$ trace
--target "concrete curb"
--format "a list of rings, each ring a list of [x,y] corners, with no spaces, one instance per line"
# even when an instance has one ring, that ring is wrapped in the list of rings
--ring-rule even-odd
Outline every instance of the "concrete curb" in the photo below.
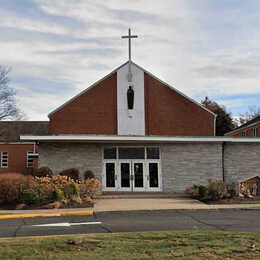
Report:
[[[93,210],[90,210],[86,211],[73,211],[61,212],[49,213],[45,213],[27,214],[16,214],[0,215],[0,220],[3,219],[8,219],[25,218],[43,217],[50,217],[67,216],[85,215],[93,215]]]

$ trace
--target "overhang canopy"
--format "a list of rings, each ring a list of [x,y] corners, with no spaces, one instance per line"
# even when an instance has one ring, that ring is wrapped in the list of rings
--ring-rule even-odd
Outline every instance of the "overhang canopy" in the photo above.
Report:
[[[254,138],[250,137],[240,137],[242,138],[236,137],[194,137],[172,136],[125,136],[103,135],[47,135],[45,136],[20,136],[20,141],[27,141],[50,142],[94,142],[105,143],[103,142],[110,143],[127,143],[131,142],[138,143],[142,143],[146,142],[153,143],[210,143],[221,143],[225,142],[242,143],[260,143],[260,138],[258,137]]]

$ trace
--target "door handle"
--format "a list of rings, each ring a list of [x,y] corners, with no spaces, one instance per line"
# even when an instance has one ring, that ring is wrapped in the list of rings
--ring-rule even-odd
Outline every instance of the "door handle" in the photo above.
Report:
[[[131,175],[130,176],[131,181],[133,181],[134,177],[135,176]]]

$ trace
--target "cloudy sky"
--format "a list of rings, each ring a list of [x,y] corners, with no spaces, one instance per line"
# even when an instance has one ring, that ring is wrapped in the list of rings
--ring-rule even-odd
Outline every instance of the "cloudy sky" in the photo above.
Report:
[[[138,34],[139,38],[133,41],[133,61],[176,88],[198,101],[202,100],[206,95],[223,105],[235,116],[248,110],[248,106],[260,105],[260,0],[219,0],[215,1],[207,0],[133,0],[129,1],[115,0],[1,0],[0,15],[0,29],[1,33],[0,48],[0,64],[12,67],[9,77],[11,81],[10,86],[16,90],[19,104],[29,120],[47,120],[47,114],[84,89],[126,61],[128,57],[127,41],[121,39],[121,35],[127,34],[127,29],[131,27],[134,34]]]

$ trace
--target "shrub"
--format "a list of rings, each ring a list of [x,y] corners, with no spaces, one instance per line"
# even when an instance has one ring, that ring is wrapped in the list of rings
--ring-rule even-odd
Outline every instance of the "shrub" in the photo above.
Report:
[[[35,189],[31,188],[25,189],[21,188],[20,191],[19,198],[20,202],[25,204],[28,205],[32,205],[42,203],[44,199],[44,195],[40,189]]]
[[[55,188],[53,192],[53,197],[54,201],[62,201],[64,198],[64,194],[62,190],[57,188]]]
[[[66,176],[74,180],[74,181],[78,181],[79,179],[79,170],[75,168],[72,168],[64,170],[58,174],[61,176]]]
[[[79,188],[77,183],[70,183],[66,185],[65,185],[63,190],[65,198],[70,199],[74,197],[79,197]]]
[[[80,196],[82,199],[85,198],[89,197],[93,198],[93,196],[97,194],[100,188],[100,184],[99,180],[92,178],[93,179],[89,179],[82,181],[81,180],[80,187]]]
[[[199,185],[198,188],[199,198],[203,200],[204,198],[204,200],[207,199],[208,195],[208,191],[209,192],[207,187],[203,185]]]
[[[193,198],[195,199],[199,198],[199,194],[198,187],[197,185],[193,185],[193,186],[186,188],[185,193],[189,195]]]
[[[38,168],[35,173],[35,176],[40,177],[52,177],[53,175],[53,173],[51,169],[47,167],[40,167],[42,168]]]
[[[212,200],[220,200],[229,197],[229,196],[228,192],[227,187],[223,182],[219,181],[209,181],[208,190],[209,199]]]
[[[32,180],[32,176],[26,176],[20,173],[3,173],[5,174],[0,174],[0,203],[11,203],[11,204],[19,202],[20,185],[24,185],[24,187],[28,187],[30,184]]]
[[[87,170],[86,172],[85,170],[84,176],[84,180],[95,178],[94,174],[91,170]]]
[[[232,198],[236,196],[237,194],[237,193],[236,189],[235,184],[231,184],[233,185],[227,185],[227,191],[230,197]]]

